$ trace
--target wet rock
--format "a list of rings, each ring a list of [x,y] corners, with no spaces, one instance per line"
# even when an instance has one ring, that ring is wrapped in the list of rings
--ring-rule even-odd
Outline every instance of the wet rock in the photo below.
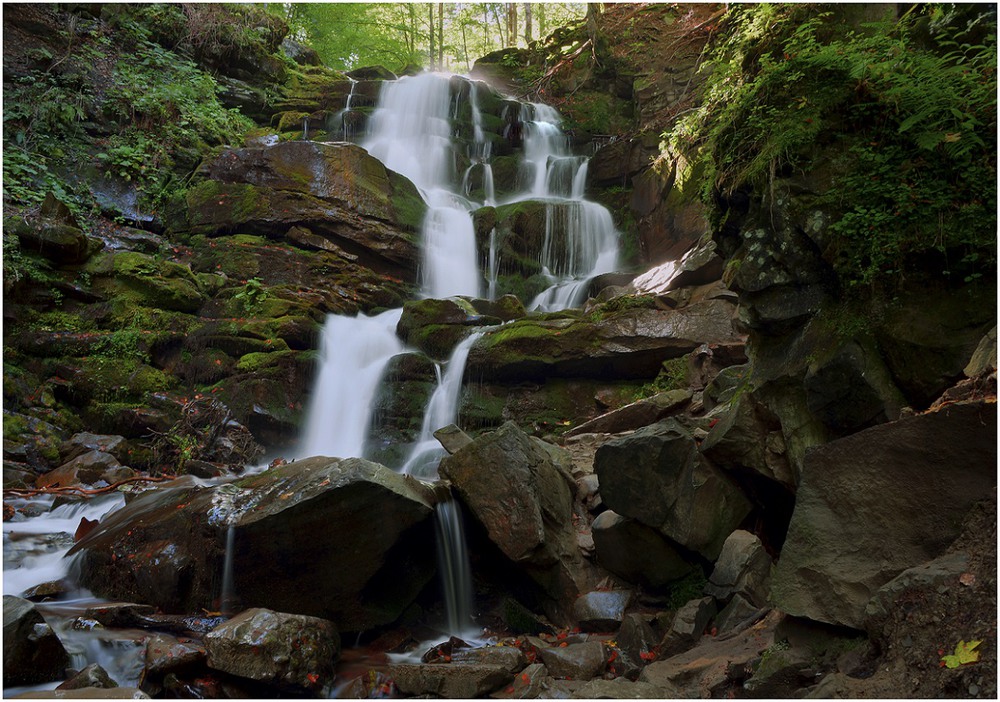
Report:
[[[680,357],[706,343],[735,342],[739,338],[732,325],[735,307],[729,301],[709,300],[676,310],[633,308],[610,313],[598,321],[566,318],[545,320],[531,319],[519,320],[487,333],[471,347],[467,369],[488,379],[513,379],[522,380],[555,376],[621,378],[651,378],[656,375],[664,359]]]
[[[151,699],[150,695],[137,688],[129,688],[119,687],[113,688],[85,687],[71,690],[42,690],[23,693],[17,696],[23,699]]]
[[[120,461],[127,455],[128,445],[124,437],[117,435],[103,435],[86,432],[80,432],[75,434],[61,444],[59,450],[64,462],[68,462],[87,452],[98,451],[109,454]]]
[[[502,665],[462,664],[441,665],[430,664],[426,665],[394,665],[389,667],[389,673],[401,693],[408,696],[432,695],[448,698],[470,698],[483,697],[509,683],[514,676]]]
[[[83,484],[90,485],[103,481],[110,484],[135,476],[135,472],[130,468],[121,465],[115,457],[108,453],[92,450],[81,454],[56,469],[38,477],[35,484],[40,488],[59,485],[64,487]]]
[[[686,429],[675,420],[667,419],[629,435],[612,440],[600,447],[595,456],[595,470],[599,476],[603,500],[614,512],[633,518],[656,529],[672,540],[711,559],[715,559],[721,551],[724,541],[750,511],[751,505],[739,488],[727,475],[709,463],[699,454],[697,445]]]
[[[500,319],[479,314],[468,299],[459,296],[445,299],[425,299],[408,301],[404,304],[403,312],[397,327],[397,333],[406,343],[423,351],[433,358],[447,359],[455,346],[470,333],[473,327],[498,324]]]
[[[254,608],[245,611],[209,632],[204,639],[209,667],[249,679],[307,691],[319,691],[332,682],[335,661],[339,656],[340,641],[338,632],[332,622],[320,618],[282,613],[260,608]]]
[[[666,699],[675,698],[679,696],[673,688],[662,688],[647,682],[631,681],[625,678],[616,678],[612,680],[593,680],[573,692],[572,698],[587,699]]]
[[[716,605],[712,596],[690,601],[681,607],[674,616],[670,629],[665,636],[661,644],[662,657],[669,657],[690,648],[695,645],[705,632],[708,625],[716,613]]]
[[[677,389],[659,393],[606,413],[569,430],[564,436],[569,437],[587,433],[618,433],[643,427],[654,423],[681,409],[692,397],[691,391]]]
[[[606,658],[603,644],[599,642],[587,642],[568,645],[564,647],[544,648],[539,650],[539,655],[552,677],[559,679],[588,680],[602,673],[606,664]]]
[[[485,527],[490,538],[508,558],[526,571],[554,601],[549,604],[548,614],[564,620],[569,618],[571,603],[586,588],[591,576],[577,546],[576,533],[572,526],[573,502],[570,476],[559,468],[552,455],[509,421],[496,431],[482,435],[470,444],[442,460],[439,469],[441,476],[451,481],[453,488],[474,517]]]
[[[939,557],[958,535],[962,519],[973,503],[996,488],[996,403],[970,402],[874,427],[809,451],[786,540],[772,579],[772,597],[776,606],[790,614],[861,629],[866,621],[865,608],[877,590],[903,571]],[[904,514],[920,515],[919,521],[898,518]]]
[[[490,695],[493,699],[538,699],[565,698],[569,696],[569,692],[564,686],[549,675],[545,666],[540,663],[536,663],[528,666],[516,676],[508,686]]]
[[[963,371],[968,378],[975,378],[987,372],[997,370],[997,327],[995,326],[982,339],[973,354]]]
[[[455,425],[451,424],[434,431],[433,434],[449,454],[453,454],[468,444],[472,442],[472,438]]]
[[[3,599],[3,681],[4,687],[39,684],[63,678],[70,659],[60,640],[31,602],[15,596],[5,595]]]
[[[736,530],[727,538],[704,592],[726,602],[733,594],[739,594],[758,607],[766,604],[772,563],[759,538],[755,535],[743,530]]]
[[[605,510],[595,519],[591,527],[599,565],[629,581],[655,589],[682,578],[693,570],[693,566],[658,531],[634,519],[627,518],[611,510]]]
[[[145,669],[148,675],[162,675],[169,672],[206,659],[206,650],[204,646],[191,640],[183,642],[176,638],[167,634],[155,633],[147,641],[145,655]]]
[[[632,600],[633,594],[631,590],[612,590],[608,591],[593,591],[580,596],[574,604],[574,616],[583,631],[598,632],[613,632],[618,630],[625,615],[625,611]]]
[[[106,670],[98,664],[95,663],[87,666],[74,675],[55,689],[60,690],[77,690],[81,688],[110,689],[118,687],[118,683],[111,679]]]
[[[677,260],[662,264],[634,278],[628,288],[638,294],[662,294],[683,287],[704,285],[719,280],[723,271],[723,260],[718,256],[716,243],[710,239],[700,241]]]
[[[92,619],[107,627],[122,628],[142,627],[155,612],[155,608],[149,605],[130,603],[108,603],[86,609],[83,617]]]
[[[527,658],[520,649],[510,646],[484,646],[486,647],[461,649],[453,652],[450,659],[453,664],[480,664],[501,666],[511,673],[517,673],[526,667],[528,663]]]
[[[216,611],[226,549],[226,531],[233,525],[233,592],[244,607],[267,606],[287,612],[331,619],[341,631],[359,631],[395,621],[435,574],[432,496],[419,482],[361,458],[340,460],[318,457],[289,463],[223,486],[201,487],[189,479],[141,495],[108,518],[73,548],[80,556],[80,583],[102,597],[147,602],[169,612]],[[307,562],[310,568],[288,567]]]

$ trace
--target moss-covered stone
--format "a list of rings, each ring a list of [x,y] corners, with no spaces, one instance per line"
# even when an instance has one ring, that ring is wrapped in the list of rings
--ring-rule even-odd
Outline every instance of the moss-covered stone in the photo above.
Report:
[[[206,298],[199,288],[197,280],[189,268],[167,261],[160,261],[144,254],[133,252],[122,252],[115,256],[113,262],[114,273],[127,289],[136,294],[147,306],[183,312],[193,312],[198,310]]]

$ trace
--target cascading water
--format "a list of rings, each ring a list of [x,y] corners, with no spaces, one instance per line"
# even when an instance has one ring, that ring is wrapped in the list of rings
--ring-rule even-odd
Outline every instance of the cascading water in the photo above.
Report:
[[[466,361],[473,344],[482,336],[482,332],[475,332],[465,339],[456,346],[448,362],[446,370],[442,375],[438,369],[439,382],[426,408],[422,424],[421,433],[408,459],[401,471],[422,478],[432,478],[436,476],[436,467],[438,460],[444,453],[439,443],[434,437],[434,431],[457,421],[458,410]]]
[[[328,123],[329,127],[328,131],[332,134],[338,134],[343,141],[351,141],[355,136],[353,125],[351,121],[352,105],[355,91],[358,81],[348,76],[351,86],[345,102],[345,107],[333,116]]]
[[[472,616],[473,593],[471,572],[462,523],[461,510],[457,502],[450,498],[438,503],[435,512],[435,520],[437,535],[437,554],[445,599],[447,622],[447,631],[449,635],[473,639],[478,635],[474,627]]]
[[[371,408],[386,366],[393,356],[403,351],[403,345],[394,332],[402,313],[401,308],[370,317],[360,314],[355,317],[330,315],[324,327],[321,344],[321,370],[313,389],[313,398],[307,414],[308,421],[298,453],[302,457],[320,455],[345,458],[363,455],[371,416]]]

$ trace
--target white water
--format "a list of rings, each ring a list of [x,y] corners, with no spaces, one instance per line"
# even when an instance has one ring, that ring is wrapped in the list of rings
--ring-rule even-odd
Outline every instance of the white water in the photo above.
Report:
[[[351,87],[345,102],[345,107],[337,113],[329,122],[330,132],[339,131],[340,138],[344,141],[351,141],[355,136],[353,126],[350,122],[349,117],[352,111],[352,103],[355,91],[358,81],[349,77]]]
[[[401,308],[370,317],[360,314],[354,317],[332,315],[328,317],[322,333],[320,373],[314,387],[306,426],[298,452],[299,457],[322,455],[342,458],[363,456],[371,415],[371,409],[385,369],[390,359],[405,348],[394,332],[402,313]]]
[[[475,638],[481,633],[476,630],[472,616],[473,590],[471,572],[462,523],[461,509],[458,503],[450,498],[436,505],[435,518],[437,537],[437,555],[445,598],[447,621],[447,633],[452,636]]]
[[[457,422],[464,372],[469,353],[473,344],[482,336],[483,332],[479,331],[472,334],[457,345],[453,351],[443,375],[438,368],[438,384],[425,410],[420,435],[401,471],[422,478],[435,478],[437,474],[437,463],[444,451],[433,434],[437,429]]]

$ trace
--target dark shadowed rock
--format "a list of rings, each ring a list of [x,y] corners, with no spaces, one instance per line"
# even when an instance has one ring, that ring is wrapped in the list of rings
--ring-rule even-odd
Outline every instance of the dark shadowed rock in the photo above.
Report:
[[[996,489],[996,403],[972,402],[947,406],[941,410],[874,427],[809,451],[787,537],[774,574],[771,593],[776,606],[790,614],[861,629],[865,623],[865,607],[879,589],[902,571],[939,557],[958,535],[962,519],[973,503]]]
[[[333,681],[334,661],[339,657],[340,640],[338,633],[332,622],[319,618],[288,614],[255,607],[244,612],[209,632],[204,639],[209,667],[242,677],[277,685],[316,692]]]
[[[576,533],[572,526],[572,479],[553,459],[551,454],[509,421],[495,432],[485,434],[442,461],[439,470],[442,477],[448,479],[473,516],[485,527],[490,538],[506,556],[525,570],[554,599],[554,612],[560,619],[568,619],[571,603],[581,591],[585,591],[591,575],[577,547]]]
[[[33,685],[63,678],[70,659],[61,642],[31,602],[6,594],[3,598],[3,679],[4,687],[19,685]]]
[[[339,460],[318,457],[290,463],[226,485],[206,488],[185,481],[141,495],[101,524],[78,544],[81,583],[102,596],[152,604],[171,613],[218,609],[227,529],[233,526],[234,597],[244,606],[267,606],[291,613],[318,616],[334,621],[341,631],[358,631],[394,621],[435,574],[432,497],[419,482],[362,459]]]
[[[662,656],[669,656],[680,653],[696,644],[705,632],[707,626],[716,613],[716,606],[713,597],[707,597],[690,601],[681,607],[676,613],[670,628],[661,643]]]
[[[518,648],[511,646],[486,646],[478,648],[458,649],[451,653],[451,662],[455,664],[481,664],[502,666],[511,673],[517,673],[527,666],[528,662],[524,653]]]
[[[183,642],[172,636],[162,633],[155,633],[147,640],[145,656],[145,671],[151,675],[162,675],[174,670],[206,659],[206,650],[203,645],[192,641]]]
[[[534,699],[565,698],[569,696],[569,690],[561,683],[552,678],[543,664],[535,663],[527,667],[519,674],[515,676],[513,681],[507,686],[489,696],[495,699]]]
[[[659,638],[654,631],[647,615],[633,613],[625,615],[620,629],[615,639],[620,649],[632,660],[641,664],[648,660],[659,643]]]
[[[758,607],[766,604],[772,564],[770,556],[766,552],[759,538],[755,535],[743,530],[736,530],[727,538],[704,591],[723,602],[735,594],[740,594]]]
[[[650,425],[679,410],[690,400],[692,395],[690,391],[677,389],[663,392],[657,394],[603,414],[572,429],[564,435],[568,437],[588,433],[618,433]]]
[[[684,427],[674,420],[668,419],[629,435],[611,440],[600,447],[595,456],[595,470],[599,477],[603,499],[610,508],[621,515],[628,516],[656,529],[674,541],[711,559],[718,556],[727,537],[750,511],[750,503],[733,481],[701,456],[693,439]]]

